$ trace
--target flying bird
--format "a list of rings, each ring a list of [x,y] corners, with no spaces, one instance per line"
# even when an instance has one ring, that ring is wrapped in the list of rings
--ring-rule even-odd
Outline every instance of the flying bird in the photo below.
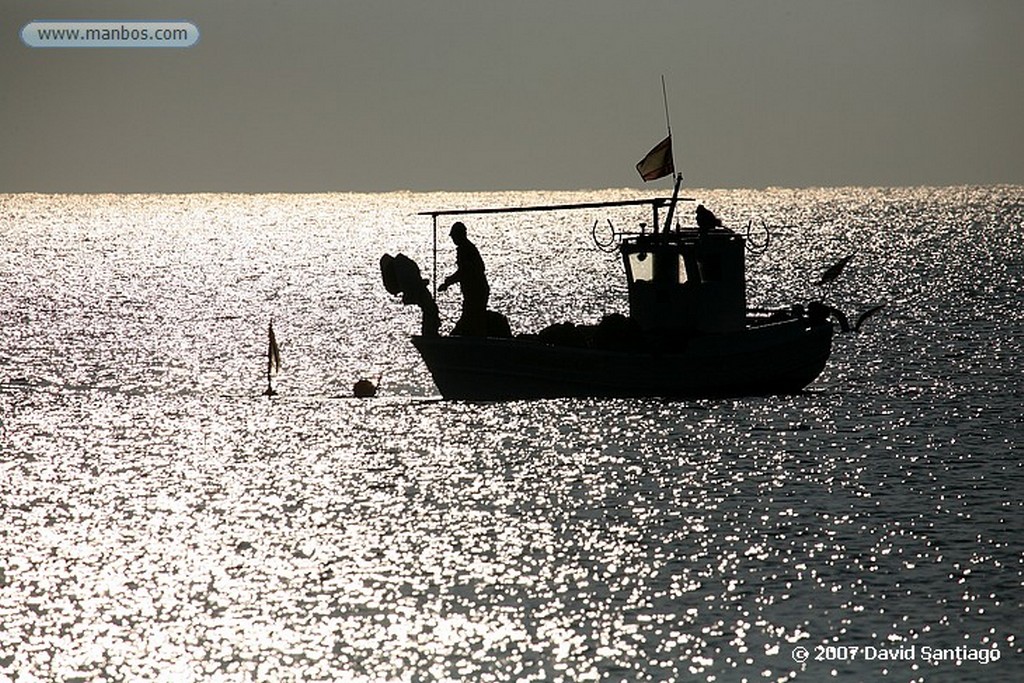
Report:
[[[887,304],[883,303],[872,307],[861,313],[853,327],[854,332],[859,331],[863,323],[882,309]]]
[[[840,326],[840,330],[844,333],[852,332],[857,333],[865,322],[883,308],[887,304],[883,303],[872,307],[861,313],[854,324],[850,325],[849,321],[845,314],[837,308],[830,306],[826,306],[826,310],[834,317]]]
[[[854,254],[851,254],[841,259],[826,270],[816,284],[820,285],[831,282],[837,278],[850,260]]]

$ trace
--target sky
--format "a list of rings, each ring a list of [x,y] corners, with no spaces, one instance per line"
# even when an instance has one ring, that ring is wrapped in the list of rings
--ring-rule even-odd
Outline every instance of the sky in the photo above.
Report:
[[[634,166],[667,133],[661,79],[665,78],[676,163],[691,188],[1024,184],[1024,3],[1019,0],[504,0],[373,0],[205,0],[196,2],[0,0],[0,192],[255,192],[557,190],[645,187]],[[46,19],[187,20],[199,28],[200,40],[190,49],[50,49],[25,46],[19,34],[27,22]],[[672,186],[667,179],[646,184],[650,189]]]

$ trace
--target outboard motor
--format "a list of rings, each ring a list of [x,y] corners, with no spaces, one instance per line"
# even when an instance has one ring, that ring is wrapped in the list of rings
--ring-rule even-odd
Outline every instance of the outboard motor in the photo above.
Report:
[[[388,254],[383,255],[380,261],[383,283],[388,292],[394,295],[401,295],[403,305],[418,305],[422,312],[421,335],[429,337],[439,336],[440,324],[439,310],[428,288],[428,281],[423,278],[419,267],[414,261],[401,253],[393,257]]]

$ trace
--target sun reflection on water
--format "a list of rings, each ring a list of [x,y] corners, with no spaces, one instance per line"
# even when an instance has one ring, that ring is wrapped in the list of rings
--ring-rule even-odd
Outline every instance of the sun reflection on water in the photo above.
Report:
[[[69,680],[715,680],[868,679],[984,680],[1009,669],[923,662],[793,662],[796,646],[904,644],[1000,648],[1002,665],[1019,656],[1022,504],[1020,359],[1021,261],[1009,229],[1022,219],[1014,188],[877,190],[709,191],[704,201],[735,225],[760,216],[778,229],[773,250],[750,259],[749,292],[757,306],[822,296],[857,311],[885,300],[888,305],[863,334],[838,336],[830,366],[809,392],[795,397],[690,402],[571,400],[478,404],[442,403],[407,338],[419,321],[380,288],[377,258],[399,249],[428,264],[428,234],[413,215],[425,200],[464,205],[572,201],[576,195],[4,197],[5,271],[0,312],[13,323],[0,358],[0,500],[5,553],[0,559],[0,677]],[[471,225],[494,280],[494,300],[521,332],[568,319],[590,322],[621,306],[618,264],[589,249],[590,215],[549,232],[518,218],[493,228]],[[286,366],[273,401],[260,396],[266,322],[273,316]],[[856,249],[848,274],[824,292],[810,286],[821,265]],[[353,378],[381,376],[381,395],[368,402],[348,398]],[[551,288],[576,294],[544,307]],[[449,326],[458,302],[441,301]]]

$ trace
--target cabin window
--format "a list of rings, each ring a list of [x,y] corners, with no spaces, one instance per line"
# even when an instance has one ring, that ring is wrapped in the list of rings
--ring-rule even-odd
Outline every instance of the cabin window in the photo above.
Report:
[[[649,282],[653,280],[653,254],[642,252],[629,253],[629,265],[633,280]]]

